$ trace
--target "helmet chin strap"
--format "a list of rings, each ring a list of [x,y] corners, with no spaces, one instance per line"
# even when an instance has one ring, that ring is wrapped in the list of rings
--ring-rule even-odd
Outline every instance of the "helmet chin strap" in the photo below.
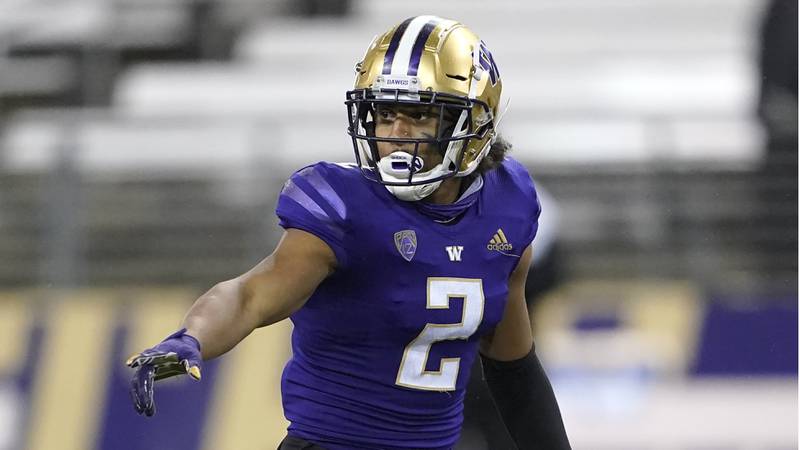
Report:
[[[413,165],[419,168],[424,167],[424,162],[420,156],[415,157],[407,152],[398,151],[380,159],[378,166],[382,179],[389,181],[402,183],[408,181],[410,167]],[[416,185],[384,185],[389,192],[399,199],[405,201],[418,201],[423,199],[433,193],[441,185],[442,180],[434,182]],[[424,174],[417,174],[422,180],[418,178],[417,181],[423,181],[425,177],[434,178],[438,176],[442,166],[440,163],[435,167]]]

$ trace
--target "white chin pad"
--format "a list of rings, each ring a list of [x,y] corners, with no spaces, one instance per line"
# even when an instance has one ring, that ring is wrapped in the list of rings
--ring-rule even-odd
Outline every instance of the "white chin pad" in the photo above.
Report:
[[[431,183],[422,185],[410,186],[395,186],[385,185],[386,189],[396,197],[401,200],[406,201],[416,201],[424,199],[431,194],[441,185],[441,181]]]
[[[398,178],[407,180],[410,174],[419,172],[424,166],[424,162],[420,156],[415,157],[410,154],[402,151],[398,151],[380,159],[379,166],[382,173]]]

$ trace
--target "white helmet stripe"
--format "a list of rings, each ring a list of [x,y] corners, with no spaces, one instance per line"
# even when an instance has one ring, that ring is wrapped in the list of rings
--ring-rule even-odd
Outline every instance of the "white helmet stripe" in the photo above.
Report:
[[[407,76],[412,50],[415,43],[421,31],[426,24],[431,21],[439,22],[441,19],[435,16],[426,15],[414,18],[408,25],[400,41],[392,62],[391,75]]]

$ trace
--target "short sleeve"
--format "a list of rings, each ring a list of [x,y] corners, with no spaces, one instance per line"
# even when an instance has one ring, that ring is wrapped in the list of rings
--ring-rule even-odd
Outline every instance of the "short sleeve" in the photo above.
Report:
[[[532,243],[539,229],[539,218],[541,214],[541,204],[539,200],[534,182],[528,170],[519,162],[510,157],[505,160],[503,164],[519,194],[518,198],[521,204],[519,211],[526,226],[521,234],[523,239],[521,248],[525,249]]]
[[[531,195],[529,203],[530,211],[530,220],[529,218],[530,228],[524,242],[525,244],[523,248],[527,248],[532,243],[538,232],[539,228],[539,220],[541,213],[541,205],[533,183],[531,180]]]
[[[276,209],[280,226],[286,229],[293,228],[302,230],[313,234],[324,241],[333,251],[340,267],[346,266],[348,258],[346,244],[348,232],[347,207],[339,189],[334,188],[338,184],[334,174],[326,167],[320,163],[306,167],[293,174],[285,184],[279,196]]]

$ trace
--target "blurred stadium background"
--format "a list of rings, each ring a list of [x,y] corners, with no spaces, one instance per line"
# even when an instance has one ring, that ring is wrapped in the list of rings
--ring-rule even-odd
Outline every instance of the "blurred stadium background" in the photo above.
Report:
[[[501,129],[548,196],[537,246],[539,271],[533,314],[539,349],[561,402],[565,422],[576,449],[797,449],[797,2],[756,0],[562,0],[442,1],[328,0],[0,0],[0,449],[58,450],[117,449],[271,449],[285,433],[278,389],[280,369],[288,354],[288,323],[258,331],[232,353],[208,365],[202,383],[168,382],[158,393],[159,415],[149,420],[136,416],[128,401],[125,356],[162,338],[177,326],[190,301],[217,281],[238,275],[269,253],[280,232],[272,210],[278,191],[290,172],[317,160],[351,161],[343,101],[357,62],[373,36],[410,15],[430,13],[458,19],[478,32],[495,55],[511,105]],[[479,433],[467,429],[461,448],[486,448]]]

